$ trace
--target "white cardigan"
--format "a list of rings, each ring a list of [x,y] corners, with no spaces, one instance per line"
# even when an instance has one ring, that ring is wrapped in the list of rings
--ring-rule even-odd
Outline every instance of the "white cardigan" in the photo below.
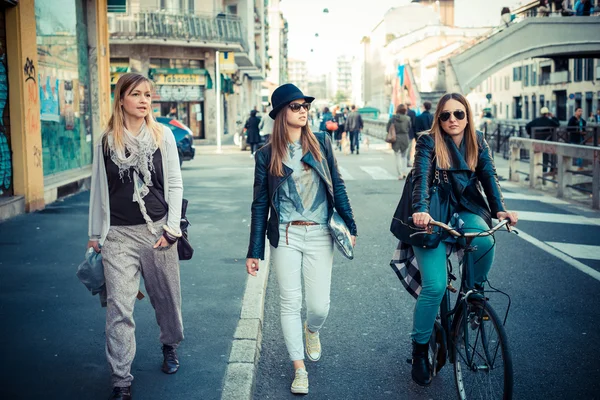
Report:
[[[89,213],[89,239],[103,243],[110,227],[110,209],[108,183],[104,160],[102,136],[94,146],[94,151],[92,171]],[[173,133],[169,128],[163,126],[163,138],[159,148],[161,152],[164,178],[164,190],[165,200],[168,205],[168,214],[167,225],[170,231],[180,234],[180,223],[183,192],[183,185],[177,147]]]

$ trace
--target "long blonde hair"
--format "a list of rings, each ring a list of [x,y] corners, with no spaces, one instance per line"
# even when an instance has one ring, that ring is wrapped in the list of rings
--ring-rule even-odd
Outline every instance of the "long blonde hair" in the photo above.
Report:
[[[289,139],[287,125],[287,106],[285,106],[276,116],[271,137],[271,159],[269,169],[271,175],[280,177],[284,175],[283,161],[287,154],[288,150]],[[304,154],[308,152],[312,153],[313,157],[319,162],[322,160],[319,142],[307,124],[301,128],[301,144]]]
[[[104,134],[113,136],[115,148],[121,151],[125,151],[125,147],[123,138],[125,125],[124,120],[124,113],[121,105],[121,101],[138,86],[143,83],[147,83],[153,91],[154,87],[153,82],[141,74],[133,73],[128,73],[121,76],[116,84],[114,92],[113,111]],[[154,118],[151,111],[145,118],[145,122],[152,135],[157,146],[161,143],[163,135],[163,128]]]
[[[445,133],[442,128],[439,119],[446,102],[452,99],[461,103],[465,108],[467,123],[464,136],[466,153],[466,163],[472,171],[475,171],[477,165],[479,148],[477,140],[475,125],[474,126],[472,111],[468,101],[464,96],[458,93],[447,93],[441,97],[438,102],[435,114],[433,120],[433,124],[430,133],[433,137],[435,144],[435,153],[437,160],[437,166],[442,169],[447,169],[451,167],[451,161],[449,151],[444,138]]]

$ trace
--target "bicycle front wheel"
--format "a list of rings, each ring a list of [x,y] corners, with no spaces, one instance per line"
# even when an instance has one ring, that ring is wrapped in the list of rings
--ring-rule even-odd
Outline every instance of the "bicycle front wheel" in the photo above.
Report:
[[[490,305],[486,302],[478,301],[470,301],[455,318],[452,341],[455,351],[454,371],[459,399],[464,400],[483,399],[487,400],[512,399],[513,387],[513,367],[505,330],[502,322]]]

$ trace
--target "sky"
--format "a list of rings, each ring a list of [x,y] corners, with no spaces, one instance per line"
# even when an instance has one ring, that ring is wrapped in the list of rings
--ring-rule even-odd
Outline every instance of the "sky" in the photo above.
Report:
[[[289,57],[306,60],[310,75],[324,74],[333,70],[338,55],[353,55],[360,51],[360,41],[363,36],[368,36],[371,31],[382,19],[385,13],[391,8],[409,4],[412,0],[281,0],[280,8],[289,25],[288,39]],[[455,24],[462,26],[496,26],[500,20],[500,10],[505,6],[512,8],[529,1],[523,0],[455,0]],[[326,7],[330,13],[322,13]]]

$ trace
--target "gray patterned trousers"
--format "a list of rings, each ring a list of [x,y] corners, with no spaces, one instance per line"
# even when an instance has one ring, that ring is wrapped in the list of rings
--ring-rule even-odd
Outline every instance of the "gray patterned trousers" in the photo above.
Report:
[[[144,279],[146,289],[155,312],[160,331],[160,343],[176,347],[184,339],[181,309],[181,293],[178,255],[176,245],[161,249],[152,248],[160,236],[152,234],[145,224],[132,226],[111,226],[102,250],[105,278],[107,290],[106,331],[106,353],[111,372],[113,386],[125,387],[130,386],[133,379],[130,370],[136,352],[135,331],[135,323],[133,319],[133,310],[140,284],[140,272]],[[161,232],[165,220],[154,223],[157,231]]]

